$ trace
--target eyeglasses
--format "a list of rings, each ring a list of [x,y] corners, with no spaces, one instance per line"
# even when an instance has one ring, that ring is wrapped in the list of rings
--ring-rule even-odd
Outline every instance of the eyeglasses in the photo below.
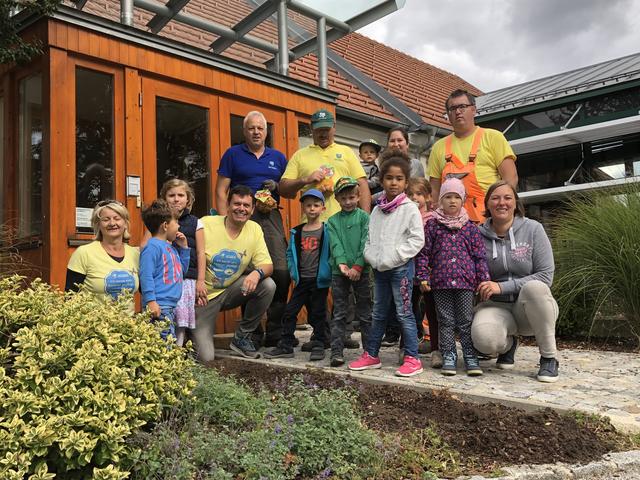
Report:
[[[106,199],[108,200],[103,200],[96,203],[95,207],[103,207],[111,204],[115,204],[121,206],[125,206],[121,202],[114,199]]]
[[[470,107],[475,106],[472,104],[459,104],[457,105],[453,105],[449,107],[448,107],[447,111],[451,114],[457,113],[455,112],[459,110],[461,111],[459,112],[464,112]]]

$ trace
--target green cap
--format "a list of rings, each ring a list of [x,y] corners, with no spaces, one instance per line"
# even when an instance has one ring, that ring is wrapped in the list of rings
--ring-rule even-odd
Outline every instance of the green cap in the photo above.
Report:
[[[373,147],[376,151],[378,153],[380,152],[382,147],[380,145],[376,140],[372,139],[368,139],[368,140],[362,142],[359,146],[359,151],[361,151],[362,147],[366,145],[369,145]]]
[[[311,129],[333,127],[335,123],[334,115],[329,111],[325,109],[320,109],[314,113],[311,117]]]
[[[346,188],[356,186],[358,185],[358,181],[352,177],[348,176],[344,176],[339,178],[336,183],[334,189],[334,195],[338,193]]]

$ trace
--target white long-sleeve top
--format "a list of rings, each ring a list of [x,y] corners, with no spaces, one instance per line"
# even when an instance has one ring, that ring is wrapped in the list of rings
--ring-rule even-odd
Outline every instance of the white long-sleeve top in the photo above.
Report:
[[[369,225],[369,234],[364,250],[365,259],[375,270],[386,271],[403,265],[415,257],[424,245],[424,229],[421,214],[416,204],[407,197],[392,213],[383,213],[381,209],[376,206],[371,214]]]

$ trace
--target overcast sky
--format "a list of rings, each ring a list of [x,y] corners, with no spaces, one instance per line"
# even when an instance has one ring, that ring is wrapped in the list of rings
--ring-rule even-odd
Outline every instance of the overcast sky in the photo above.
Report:
[[[640,52],[640,0],[407,0],[404,8],[360,30],[363,34],[431,64],[456,74],[485,92],[631,54]]]

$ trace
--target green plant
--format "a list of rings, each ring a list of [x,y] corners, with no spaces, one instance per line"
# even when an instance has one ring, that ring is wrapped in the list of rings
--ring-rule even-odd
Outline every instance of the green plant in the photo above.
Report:
[[[21,38],[18,32],[18,26],[15,16],[11,16],[12,10],[18,8],[27,13],[32,13],[48,15],[54,12],[63,2],[63,0],[0,0],[0,64],[10,63],[14,62],[21,63],[26,63],[32,58],[42,53],[42,44],[39,40],[25,39]]]
[[[576,328],[591,332],[595,320],[603,307],[617,306],[635,337],[640,342],[640,187],[636,184],[629,184],[622,187],[582,196],[574,196],[569,202],[569,209],[556,220],[553,231],[554,248],[557,270],[554,286],[554,293],[560,305],[560,324],[576,324]],[[580,325],[579,318],[572,314],[576,308],[584,317],[584,326]]]
[[[143,315],[128,316],[126,299],[116,302],[102,300],[87,292],[62,294],[37,279],[26,288],[20,286],[21,277],[0,279],[0,404],[3,408],[0,414],[0,479],[40,478],[87,478],[116,480],[128,477],[128,473],[119,467],[128,458],[137,455],[133,446],[125,441],[141,427],[160,418],[163,409],[179,404],[192,388],[191,364],[181,349],[172,348],[160,339],[158,328],[150,324]]]
[[[373,475],[381,464],[375,449],[376,436],[362,425],[353,402],[353,393],[341,390],[323,390],[308,388],[300,379],[292,383],[283,393],[253,392],[233,379],[220,377],[217,372],[196,366],[195,375],[199,382],[191,399],[157,425],[154,432],[138,434],[134,440],[141,454],[132,467],[133,478],[182,479],[200,478],[223,479],[237,478],[252,479],[337,478],[366,478]]]

